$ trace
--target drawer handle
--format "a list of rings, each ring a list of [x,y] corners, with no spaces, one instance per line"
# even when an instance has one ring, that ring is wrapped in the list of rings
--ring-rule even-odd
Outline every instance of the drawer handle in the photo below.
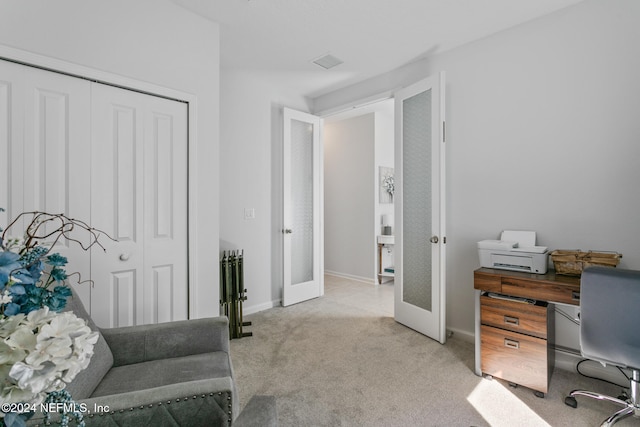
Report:
[[[508,348],[515,349],[519,349],[519,342],[517,341],[506,338],[504,340],[504,346]]]
[[[519,318],[505,315],[504,318],[504,323],[508,325],[517,326],[519,326]]]
[[[575,301],[580,301],[580,292],[572,291],[572,300]]]

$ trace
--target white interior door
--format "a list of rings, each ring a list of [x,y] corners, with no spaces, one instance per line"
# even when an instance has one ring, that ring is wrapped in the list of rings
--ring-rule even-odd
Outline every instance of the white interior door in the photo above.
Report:
[[[94,248],[91,261],[91,272],[95,285],[92,291],[91,316],[100,327],[126,326],[184,319],[188,317],[187,238],[187,113],[186,104],[100,84],[94,84],[92,90],[92,186],[91,191],[92,225],[105,231],[118,241],[104,241],[106,253]]]
[[[324,292],[323,267],[323,239],[321,230],[322,218],[322,194],[321,187],[322,155],[320,131],[322,123],[321,118],[309,114],[285,108],[284,112],[283,177],[283,228],[284,268],[283,305],[286,306],[321,296]]]
[[[55,214],[61,213],[73,218],[90,220],[90,208],[88,201],[90,178],[90,166],[88,160],[90,149],[90,82],[6,61],[0,60],[0,169],[2,176],[0,187],[0,204],[6,211],[0,213],[0,223],[3,227],[22,212],[43,211]],[[53,250],[68,258],[67,273],[80,273],[70,278],[70,283],[90,279],[89,254],[76,245],[65,241],[59,241]],[[88,283],[74,287],[86,304],[90,298],[90,287]],[[12,230],[18,234],[24,230],[27,224],[23,221]],[[79,233],[75,237],[87,244],[86,235]]]
[[[444,129],[444,73],[428,78],[399,91],[395,95],[396,138],[395,157],[396,186],[395,203],[396,234],[395,239],[395,320],[442,343],[446,342],[445,289],[445,179],[444,168],[445,162]]]

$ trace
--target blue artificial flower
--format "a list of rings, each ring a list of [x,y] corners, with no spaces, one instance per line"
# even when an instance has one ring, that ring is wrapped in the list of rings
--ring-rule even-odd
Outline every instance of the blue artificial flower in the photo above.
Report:
[[[9,278],[15,270],[20,269],[22,266],[19,261],[20,257],[19,255],[12,252],[4,251],[0,253],[0,285],[4,286],[9,280]]]
[[[20,313],[20,309],[21,307],[17,304],[13,302],[10,302],[4,306],[3,313],[4,315],[9,316],[13,316],[19,313]]]
[[[53,311],[59,312],[66,306],[67,298],[72,294],[70,289],[66,286],[56,286],[53,291],[50,295],[45,304]]]
[[[37,286],[33,284],[25,285],[25,292],[26,290],[25,298],[20,299],[21,304],[21,308],[20,312],[26,314],[30,313],[32,311],[40,309],[44,306],[48,296],[49,292],[45,289]]]
[[[34,274],[28,270],[24,268],[20,268],[19,270],[14,271],[11,275],[17,280],[21,283],[26,285],[29,284],[34,284],[38,281],[40,276],[39,272],[34,272]]]
[[[37,260],[30,265],[28,266],[27,270],[29,274],[33,279],[35,284],[36,283],[40,280],[44,266],[43,262],[39,260]]]
[[[17,283],[15,283],[9,287],[4,286],[6,287],[2,290],[8,290],[9,292],[13,297],[14,298],[26,295],[26,291],[25,287],[21,284]]]
[[[54,280],[59,282],[64,281],[67,277],[67,275],[64,269],[58,267],[54,267],[49,274]]]
[[[53,291],[57,298],[58,297],[62,297],[66,298],[72,296],[72,292],[70,288],[66,286],[56,286]]]
[[[27,299],[26,295],[26,291],[23,285],[16,283],[9,287],[5,286],[0,290],[0,292],[8,291],[12,298],[12,301],[4,306],[3,313],[8,316],[13,315],[20,313],[22,309],[21,304]]]
[[[48,256],[47,259],[46,263],[50,265],[60,267],[66,265],[68,261],[66,257],[62,256],[58,253],[55,253]]]

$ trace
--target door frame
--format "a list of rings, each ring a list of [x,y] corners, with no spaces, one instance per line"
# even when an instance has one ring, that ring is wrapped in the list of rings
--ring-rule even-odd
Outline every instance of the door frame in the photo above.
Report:
[[[197,204],[198,186],[197,180],[190,179],[190,175],[197,176],[198,157],[197,152],[197,96],[188,93],[123,76],[72,63],[0,44],[0,59],[27,66],[35,67],[48,71],[97,82],[121,88],[185,103],[187,104],[188,160],[187,170],[189,171],[187,179],[188,193],[187,219],[188,235],[188,264],[187,268],[188,280],[188,318],[194,318],[200,317],[198,311],[198,289],[194,284],[194,280],[197,276],[198,266]]]
[[[440,225],[438,235],[442,242],[438,244],[441,284],[441,291],[444,296],[438,302],[442,315],[442,321],[439,328],[440,342],[445,344],[447,335],[446,312],[446,295],[447,291],[446,262],[446,168],[446,101],[438,105],[438,116],[442,125],[440,141],[442,145],[439,154],[440,158],[439,187],[441,194],[441,201],[438,208],[440,219]],[[324,119],[331,116],[340,115],[358,109],[364,109],[381,101],[394,100],[397,92],[429,77],[425,76],[415,81],[407,82],[393,89],[378,91],[338,106],[319,111],[314,113]],[[436,81],[443,98],[446,98],[445,72],[441,71],[431,75]],[[396,301],[396,295],[394,291],[394,312]],[[394,126],[394,134],[398,131]],[[374,284],[378,284],[375,277]]]

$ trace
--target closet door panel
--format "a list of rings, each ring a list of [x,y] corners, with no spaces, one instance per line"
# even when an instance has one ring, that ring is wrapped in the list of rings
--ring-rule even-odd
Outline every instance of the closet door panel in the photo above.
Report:
[[[0,214],[0,223],[3,227],[7,225],[9,221],[21,213],[23,209],[23,135],[25,79],[21,72],[21,66],[10,62],[0,60],[0,191],[0,207],[4,209]]]
[[[187,161],[187,110],[185,104],[155,97],[147,97],[145,112],[145,186],[144,190],[145,208],[145,294],[149,296],[145,301],[145,323],[153,323],[172,320],[186,319],[188,315],[187,282],[187,175],[186,171]]]
[[[92,278],[95,282],[91,307],[93,320],[101,327],[111,327],[128,326],[143,323],[143,310],[138,307],[144,298],[142,285],[143,241],[142,227],[143,219],[142,179],[143,133],[140,109],[129,99],[127,91],[99,84],[92,86],[92,196],[91,201],[93,225],[108,232],[116,241],[105,242],[106,252],[92,250]]]
[[[6,75],[2,72],[3,79],[0,79],[0,177],[0,208],[5,210],[0,212],[0,223],[3,228],[7,225],[7,220],[12,217],[10,204],[12,176],[12,149],[11,145],[13,128],[11,119],[12,103],[11,91],[12,87],[12,83],[6,80]]]
[[[84,80],[25,66],[26,86],[23,151],[23,191],[24,211],[43,211],[54,214],[61,214],[90,223],[91,213],[88,201],[90,194],[90,166],[87,160],[90,155],[90,83]],[[61,239],[51,251],[60,253],[69,260],[65,270],[72,275],[69,280],[86,304],[90,298],[90,254],[78,245]],[[85,245],[89,245],[89,236],[76,229],[71,235]],[[45,228],[47,233],[52,232],[58,224],[52,223]]]
[[[0,206],[7,209],[2,218],[2,224],[26,211],[41,211],[64,215],[90,222],[90,207],[88,203],[90,191],[90,173],[88,160],[90,151],[90,83],[79,79],[5,61],[0,61],[0,152],[2,173],[6,173],[0,192]],[[69,278],[83,300],[88,303],[90,296],[90,284],[76,284],[90,277],[89,254],[79,246],[60,240],[52,250],[68,258],[67,273],[76,273]],[[20,234],[26,226],[29,218],[15,225],[15,234]],[[77,230],[71,235],[84,243],[88,242],[87,236]],[[47,233],[54,230],[52,223],[43,231]]]
[[[95,226],[112,233],[118,242],[109,242],[106,254],[94,251],[92,255],[92,274],[95,281],[94,294],[101,297],[92,299],[92,315],[97,324],[103,327],[113,327],[187,319],[187,225],[186,221],[187,191],[187,155],[186,106],[180,103],[95,83],[92,94],[92,220]],[[123,298],[123,288],[130,297]]]

